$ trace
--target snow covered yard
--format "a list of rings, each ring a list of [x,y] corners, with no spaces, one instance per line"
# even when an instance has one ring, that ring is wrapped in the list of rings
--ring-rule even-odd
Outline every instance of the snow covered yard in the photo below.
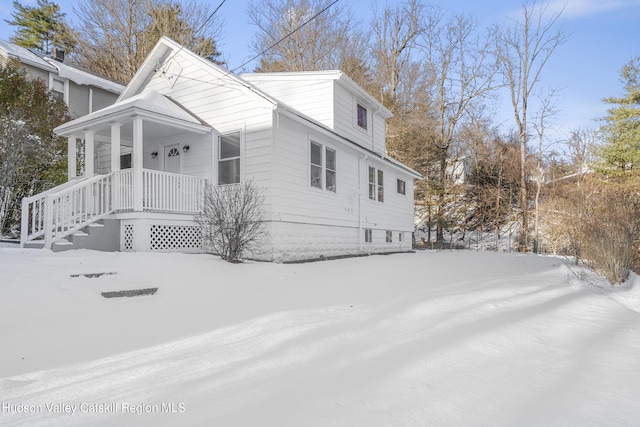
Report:
[[[54,254],[48,251],[0,248],[0,425],[200,425],[237,426],[640,426],[640,280],[636,276],[616,290],[558,258],[490,252],[424,252],[293,265],[258,263],[231,265],[206,255],[106,253],[79,251]],[[159,287],[154,296],[104,299],[100,292]],[[113,273],[95,277],[82,276],[91,273]]]

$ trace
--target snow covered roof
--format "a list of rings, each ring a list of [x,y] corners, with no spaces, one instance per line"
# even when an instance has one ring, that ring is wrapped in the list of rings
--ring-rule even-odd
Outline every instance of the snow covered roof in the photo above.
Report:
[[[28,49],[6,41],[4,40],[0,40],[0,51],[4,52],[6,57],[9,58],[17,59],[22,63],[26,64],[52,72],[56,72],[57,69],[40,57]]]
[[[68,79],[79,85],[84,85],[96,87],[116,94],[120,94],[124,90],[124,86],[110,80],[56,60],[48,56],[0,39],[0,51],[5,53],[5,57],[18,59],[21,63],[30,65],[46,71],[56,73],[62,78]]]
[[[96,75],[45,56],[44,60],[56,68],[60,77],[68,79],[79,85],[84,85],[97,87],[113,93],[119,94],[124,90],[124,86],[120,84]]]
[[[201,128],[207,125],[202,121],[167,97],[153,90],[148,90],[139,94],[87,115],[78,118],[64,124],[54,129],[57,134],[62,135],[69,134],[76,131],[80,128],[84,129],[91,124],[107,121],[114,121],[133,112],[144,116],[162,119],[165,123],[176,122],[180,122],[181,126],[190,125],[194,128]]]

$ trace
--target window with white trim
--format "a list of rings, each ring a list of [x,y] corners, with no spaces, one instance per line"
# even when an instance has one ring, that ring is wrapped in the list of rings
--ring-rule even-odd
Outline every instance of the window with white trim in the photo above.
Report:
[[[62,80],[57,79],[53,78],[52,81],[52,85],[51,89],[54,96],[56,98],[62,101],[64,101],[65,89],[65,82]]]
[[[372,230],[370,229],[365,229],[365,242],[367,243],[371,243],[372,241]]]
[[[236,184],[240,182],[240,155],[241,151],[240,146],[240,131],[219,136],[219,142],[218,177],[218,185],[232,184]]]
[[[367,110],[365,107],[358,103],[356,108],[357,120],[357,126],[363,129],[366,130],[368,129],[367,120]]]
[[[335,193],[337,190],[337,165],[336,150],[326,147],[319,143],[312,141],[310,143],[310,186],[320,189],[324,189]]]
[[[386,242],[388,243],[392,243],[392,231],[388,230],[386,232]]]
[[[384,202],[384,175],[383,171],[374,167],[369,166],[368,171],[368,181],[369,199],[373,200],[377,200],[380,202]]]
[[[398,241],[401,242],[403,241],[403,234],[404,233],[400,232],[398,234]]]
[[[397,180],[397,193],[404,195],[406,194],[406,184],[404,180],[398,179]]]

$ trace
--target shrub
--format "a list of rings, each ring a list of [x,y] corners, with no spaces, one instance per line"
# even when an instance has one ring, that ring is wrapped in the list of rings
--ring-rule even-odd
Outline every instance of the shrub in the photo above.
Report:
[[[196,223],[202,227],[204,244],[207,251],[220,256],[228,262],[237,262],[243,258],[247,252],[253,252],[258,246],[264,234],[262,208],[264,198],[258,188],[251,180],[245,183],[218,186],[206,185],[202,211],[196,218]]]

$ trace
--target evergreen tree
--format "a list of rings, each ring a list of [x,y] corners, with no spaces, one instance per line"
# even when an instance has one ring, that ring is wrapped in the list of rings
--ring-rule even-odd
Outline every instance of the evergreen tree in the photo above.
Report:
[[[631,59],[627,64],[622,67],[620,74],[621,80],[624,84],[625,95],[621,97],[610,97],[603,100],[612,106],[604,118],[605,124],[600,128],[605,143],[601,149],[600,154],[609,170],[613,167],[619,172],[625,172],[637,169],[640,165],[640,55]]]
[[[72,49],[74,45],[74,38],[73,33],[67,25],[65,21],[66,14],[62,13],[58,4],[49,2],[48,0],[37,0],[37,6],[27,6],[22,4],[18,1],[14,0],[13,4],[15,11],[12,15],[13,20],[6,20],[7,23],[18,28],[14,36],[10,38],[10,41],[18,45],[28,48],[35,48],[40,50],[49,55],[55,47],[61,47],[68,51]]]
[[[66,149],[65,140],[57,137],[53,133],[54,128],[70,119],[66,105],[60,100],[54,97],[40,79],[28,79],[18,63],[10,60],[6,66],[0,67],[0,233],[16,228],[20,220],[21,199],[48,189],[64,181],[66,176]]]

